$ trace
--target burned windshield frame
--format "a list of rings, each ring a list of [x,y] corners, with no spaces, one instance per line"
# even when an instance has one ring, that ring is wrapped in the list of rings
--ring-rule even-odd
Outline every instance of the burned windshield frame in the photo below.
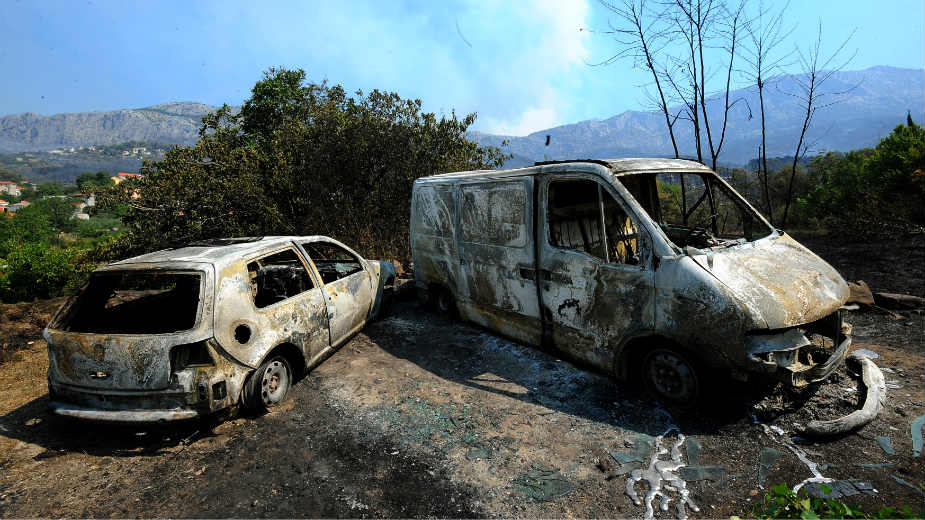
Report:
[[[775,232],[755,210],[742,200],[735,191],[714,174],[694,172],[652,172],[652,173],[618,176],[619,180],[636,199],[672,244],[679,248],[717,249],[754,241]]]

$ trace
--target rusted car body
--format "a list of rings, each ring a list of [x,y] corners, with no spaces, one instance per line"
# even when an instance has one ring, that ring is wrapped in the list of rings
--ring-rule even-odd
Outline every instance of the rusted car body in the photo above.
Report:
[[[272,237],[215,240],[143,255],[98,268],[83,289],[60,309],[44,331],[49,353],[48,383],[52,410],[60,415],[114,422],[153,421],[185,419],[215,412],[241,403],[258,409],[270,407],[284,399],[290,385],[379,313],[396,273],[391,263],[366,260],[339,242],[324,236]]]
[[[622,378],[641,373],[652,390],[670,400],[684,401],[694,398],[701,390],[706,372],[719,371],[743,381],[756,374],[770,375],[797,387],[827,377],[843,359],[850,342],[850,326],[842,321],[840,309],[848,298],[848,286],[832,267],[769,223],[724,180],[704,165],[686,160],[624,159],[605,161],[562,161],[513,170],[451,173],[417,179],[413,189],[411,231],[416,287],[441,309],[455,309],[461,317],[528,344],[554,347],[569,357]]]

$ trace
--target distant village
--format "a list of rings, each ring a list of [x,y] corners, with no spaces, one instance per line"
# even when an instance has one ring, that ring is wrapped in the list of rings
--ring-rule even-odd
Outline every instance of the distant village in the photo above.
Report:
[[[20,198],[26,190],[32,193],[38,193],[39,184],[28,182],[19,183],[7,180],[0,180],[0,214],[11,219],[20,210],[31,205],[31,201]],[[95,206],[96,202],[95,194],[78,192],[65,195],[47,195],[41,198],[66,198],[71,200],[75,211],[72,218],[80,220],[87,220],[91,217],[87,212],[87,208]],[[142,174],[124,172],[120,172],[110,178],[115,185],[127,180],[140,178]],[[10,202],[3,197],[21,199],[15,202]]]

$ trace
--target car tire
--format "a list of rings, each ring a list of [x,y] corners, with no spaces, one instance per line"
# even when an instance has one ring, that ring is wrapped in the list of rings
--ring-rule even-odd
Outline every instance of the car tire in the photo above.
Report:
[[[701,367],[691,356],[676,349],[666,348],[656,348],[644,356],[642,376],[647,390],[656,397],[670,404],[684,407],[691,406],[697,403],[704,393],[704,386],[706,382],[703,377],[704,373]]]
[[[249,377],[245,386],[244,399],[244,407],[253,412],[266,412],[284,402],[293,383],[293,372],[288,361],[284,356],[278,354],[272,356],[263,362]]]

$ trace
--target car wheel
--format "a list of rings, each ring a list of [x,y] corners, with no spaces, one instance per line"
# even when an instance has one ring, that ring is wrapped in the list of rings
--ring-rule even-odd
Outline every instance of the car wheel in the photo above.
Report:
[[[643,375],[647,389],[656,396],[676,405],[692,405],[700,398],[702,389],[702,383],[696,363],[685,355],[675,350],[659,348],[647,353],[643,363]]]
[[[289,362],[281,355],[275,355],[261,364],[256,371],[251,374],[245,389],[245,405],[247,409],[260,412],[269,410],[283,402],[286,398],[293,381],[292,372]]]

